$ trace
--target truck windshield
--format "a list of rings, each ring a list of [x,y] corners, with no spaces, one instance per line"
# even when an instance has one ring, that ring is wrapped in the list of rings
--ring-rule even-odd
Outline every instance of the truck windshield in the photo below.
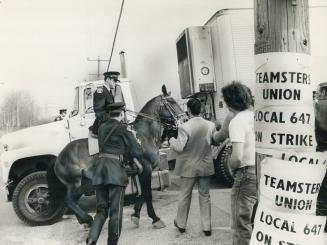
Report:
[[[79,90],[77,87],[75,90],[75,98],[72,112],[71,113],[71,117],[76,116],[78,114],[79,108],[78,110],[79,106]]]
[[[84,109],[85,113],[92,113],[94,112],[93,103],[93,94],[95,90],[95,87],[91,88],[93,87],[89,87],[84,89]]]

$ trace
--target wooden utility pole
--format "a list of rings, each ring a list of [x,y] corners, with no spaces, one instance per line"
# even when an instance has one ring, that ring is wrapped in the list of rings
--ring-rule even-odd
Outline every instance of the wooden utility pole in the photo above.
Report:
[[[270,52],[292,52],[310,54],[310,40],[309,29],[308,6],[308,0],[254,0],[254,6],[255,16],[254,20],[255,40],[255,54],[258,54]]]
[[[259,191],[259,204],[256,214],[254,229],[250,245],[263,244],[321,244],[322,233],[325,218],[315,216],[317,197],[319,188],[309,193],[300,189],[304,183],[320,186],[326,167],[324,163],[327,158],[326,156],[315,152],[316,145],[315,134],[313,99],[314,83],[310,78],[310,46],[308,0],[254,0],[255,59],[256,82],[255,87],[255,125],[256,147],[256,162],[258,171]],[[276,224],[277,220],[284,220],[293,226],[282,232]],[[274,221],[270,222],[270,217],[274,217]],[[316,164],[308,160],[313,159]],[[320,227],[319,232],[314,229]]]

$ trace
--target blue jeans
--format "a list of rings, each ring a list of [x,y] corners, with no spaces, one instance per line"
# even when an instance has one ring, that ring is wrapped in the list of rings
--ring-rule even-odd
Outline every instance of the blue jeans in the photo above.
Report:
[[[248,245],[250,241],[252,230],[251,218],[253,210],[253,207],[257,200],[257,188],[255,171],[255,167],[244,167],[246,168],[237,169],[234,178],[234,183],[232,188],[231,197],[232,226],[233,238],[233,245]]]

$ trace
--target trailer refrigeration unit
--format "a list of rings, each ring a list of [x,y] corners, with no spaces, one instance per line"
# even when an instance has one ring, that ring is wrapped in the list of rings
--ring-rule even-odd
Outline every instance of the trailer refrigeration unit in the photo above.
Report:
[[[176,41],[178,65],[178,70],[180,81],[181,96],[185,99],[191,97],[199,98],[202,103],[202,116],[209,120],[223,122],[228,112],[221,93],[221,88],[235,80],[241,81],[253,91],[255,84],[254,47],[254,22],[253,9],[249,8],[225,9],[216,12],[203,26],[189,27],[182,31]],[[327,49],[320,50],[322,41],[327,42],[327,38],[323,30],[327,25],[323,23],[318,26],[310,26],[311,32],[312,53],[313,61],[312,80],[318,83],[327,80],[327,71],[314,72],[320,68],[325,66],[324,63],[327,58]],[[233,182],[233,178],[227,166],[227,161],[230,154],[231,148],[228,140],[222,144],[215,148],[214,160],[217,178],[221,181],[230,186]],[[310,8],[310,24],[317,22],[319,18],[326,18],[327,14],[327,8]]]

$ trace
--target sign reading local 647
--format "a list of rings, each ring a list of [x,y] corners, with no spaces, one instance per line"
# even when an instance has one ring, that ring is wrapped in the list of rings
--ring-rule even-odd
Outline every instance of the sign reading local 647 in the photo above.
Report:
[[[257,147],[269,148],[298,149],[308,149],[315,147],[316,143],[314,131],[314,121],[315,119],[312,106],[305,105],[301,107],[270,106],[262,107],[257,107],[255,110],[256,136],[256,141]]]
[[[250,245],[260,245],[264,244],[269,245],[306,245],[310,244],[315,245],[324,245],[324,239],[323,235],[326,218],[312,215],[302,215],[278,212],[270,209],[261,204],[257,207],[254,229],[251,238]]]

